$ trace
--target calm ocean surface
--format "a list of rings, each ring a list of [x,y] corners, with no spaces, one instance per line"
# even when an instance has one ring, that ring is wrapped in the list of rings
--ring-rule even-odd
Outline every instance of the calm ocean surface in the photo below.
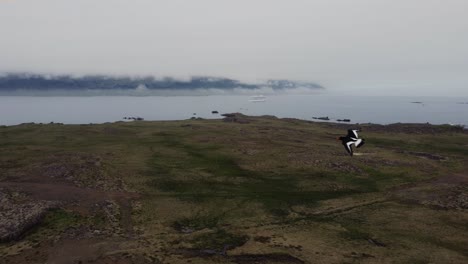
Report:
[[[278,117],[287,117],[311,120],[315,116],[328,116],[331,120],[347,118],[351,119],[351,123],[373,123],[386,124],[400,122],[409,123],[460,124],[468,126],[468,98],[442,97],[396,97],[312,95],[268,95],[265,102],[249,102],[250,96],[246,95],[180,96],[150,96],[142,97],[130,96],[60,97],[10,96],[0,96],[0,125],[13,125],[29,122],[43,123],[56,122],[71,124],[99,123],[121,121],[124,116],[137,116],[142,117],[146,120],[176,120],[187,119],[193,116],[205,118],[220,118],[220,116],[210,112],[216,110],[220,113],[239,112],[249,115],[274,115]],[[416,101],[421,103],[411,103]]]

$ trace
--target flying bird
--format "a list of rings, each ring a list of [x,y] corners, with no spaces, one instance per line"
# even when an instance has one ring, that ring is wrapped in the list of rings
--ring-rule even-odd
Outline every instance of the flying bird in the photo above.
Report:
[[[353,151],[352,146],[353,144],[358,148],[365,144],[364,139],[360,139],[357,132],[361,130],[355,130],[349,129],[348,132],[347,136],[337,138],[337,140],[341,140],[347,152],[352,156],[353,156]]]

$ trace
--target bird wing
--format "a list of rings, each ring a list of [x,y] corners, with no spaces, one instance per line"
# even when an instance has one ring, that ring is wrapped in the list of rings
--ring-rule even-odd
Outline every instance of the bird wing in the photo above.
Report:
[[[349,129],[348,132],[348,137],[350,137],[356,139],[358,138],[358,134],[357,131],[359,130],[355,130]]]
[[[343,144],[346,150],[351,156],[353,155],[353,151],[351,147],[351,146],[354,142],[352,141],[350,141],[346,143],[343,142]]]

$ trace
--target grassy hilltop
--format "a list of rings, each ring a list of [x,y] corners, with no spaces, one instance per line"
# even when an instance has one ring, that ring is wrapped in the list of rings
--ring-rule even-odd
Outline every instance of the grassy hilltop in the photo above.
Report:
[[[0,128],[0,263],[464,263],[468,261],[468,132],[460,127],[400,124],[386,126],[376,125],[344,125],[267,117],[249,117],[238,114],[225,120],[192,120],[161,122],[123,122],[95,125],[27,124]],[[353,158],[348,155],[337,138],[352,127],[361,127],[366,143]]]

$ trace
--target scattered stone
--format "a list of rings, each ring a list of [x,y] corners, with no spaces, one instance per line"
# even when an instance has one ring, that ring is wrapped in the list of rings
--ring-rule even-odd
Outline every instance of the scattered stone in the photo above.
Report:
[[[11,194],[4,190],[0,190],[0,242],[6,242],[18,239],[27,231],[40,223],[48,210],[57,207],[59,203],[47,201],[18,201],[14,198],[18,195]]]

